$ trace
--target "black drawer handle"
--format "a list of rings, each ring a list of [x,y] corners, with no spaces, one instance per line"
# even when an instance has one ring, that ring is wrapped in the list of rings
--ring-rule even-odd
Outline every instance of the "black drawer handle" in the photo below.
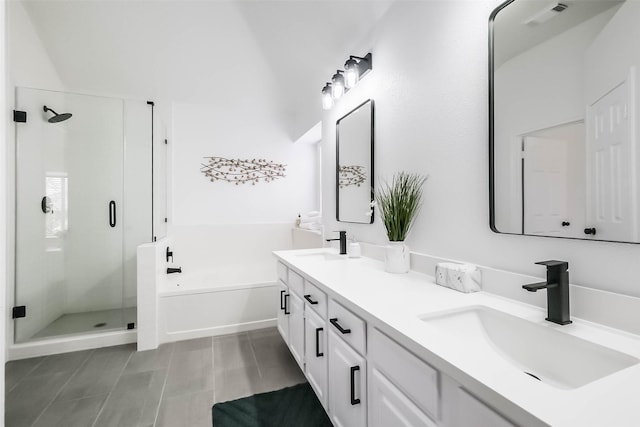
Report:
[[[286,291],[287,290],[281,290],[280,293],[280,309],[283,310],[285,309],[284,300],[283,296]]]
[[[112,200],[112,201],[109,202],[109,223],[110,227],[114,228],[116,225],[116,202]]]
[[[316,352],[316,357],[323,357],[323,353],[319,351],[319,333],[324,330],[323,329],[321,326],[320,328],[316,328],[315,332]]]
[[[313,301],[310,294],[306,295],[304,295],[304,297],[311,305],[315,305],[318,304],[318,301]]]
[[[331,318],[330,321],[331,324],[335,327],[343,334],[347,334],[351,333],[351,329],[347,328],[348,329],[343,328],[338,322],[338,319],[336,318]]]
[[[596,234],[596,228],[594,227],[589,227],[591,228],[586,228],[584,229],[584,233],[588,235],[592,235],[595,236]]]
[[[284,311],[285,315],[289,315],[291,313],[288,310],[288,297],[290,296],[289,294],[285,294],[284,297]]]
[[[355,396],[355,373],[360,370],[360,366],[352,366],[350,369],[350,395],[351,405],[356,405],[361,403],[360,399],[356,399]]]

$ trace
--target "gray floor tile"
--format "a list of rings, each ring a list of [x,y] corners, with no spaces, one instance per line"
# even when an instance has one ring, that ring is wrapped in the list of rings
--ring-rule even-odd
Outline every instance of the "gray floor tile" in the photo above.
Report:
[[[212,337],[207,337],[205,338],[196,339],[190,340],[182,341],[174,343],[174,353],[178,353],[188,351],[200,350],[211,349],[212,343]]]
[[[251,342],[258,365],[260,369],[276,365],[290,364],[293,359],[289,349],[283,339],[279,335],[263,336],[251,339]]]
[[[9,427],[30,426],[54,398],[59,391],[69,379],[71,372],[62,372],[51,374],[25,378],[7,394],[5,404],[5,426]]]
[[[166,343],[168,344],[163,344],[157,349],[145,351],[134,352],[129,361],[125,369],[125,373],[142,372],[168,368],[174,348],[174,343]]]
[[[303,373],[291,355],[288,363],[269,364],[269,366],[260,368],[263,389],[258,392],[272,391],[297,384],[307,381]]]
[[[211,427],[212,423],[211,409],[213,405],[213,391],[201,392],[170,397],[163,400],[160,406],[156,427]]]
[[[5,393],[7,393],[21,380],[37,367],[46,357],[37,357],[7,362],[5,365]]]
[[[61,402],[53,402],[42,414],[33,426],[38,427],[87,427],[92,426],[101,408],[107,397],[105,394],[100,396],[96,396],[74,400]]]
[[[215,373],[215,392],[214,397],[216,402],[222,402],[232,400],[265,391],[265,387],[259,371],[255,365],[222,370]]]
[[[85,397],[107,394],[112,390],[125,366],[135,349],[133,345],[123,345],[96,349],[80,369],[62,390],[55,400],[59,401],[68,400],[73,400]]]
[[[280,336],[280,334],[277,329],[276,327],[268,327],[270,328],[266,328],[249,331],[248,334],[251,339],[255,338],[268,337],[276,336]]]
[[[256,366],[256,361],[248,334],[239,334],[214,338],[213,345],[214,371],[218,372],[224,370],[241,368],[247,366]]]
[[[211,345],[207,346],[202,345],[201,340],[195,340],[176,344],[171,362],[164,392],[166,396],[171,396],[208,390],[213,390],[213,366]]]
[[[154,423],[164,384],[167,371],[167,369],[127,374],[122,375],[108,399],[95,425],[100,426],[145,426]]]
[[[72,373],[82,366],[82,365],[86,360],[95,350],[86,350],[84,351],[80,351],[68,353],[53,355],[47,357],[28,375],[29,377],[59,373]]]

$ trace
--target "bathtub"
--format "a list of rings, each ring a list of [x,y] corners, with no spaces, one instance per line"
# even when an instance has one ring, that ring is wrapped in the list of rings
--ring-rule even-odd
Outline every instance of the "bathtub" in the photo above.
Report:
[[[233,264],[197,271],[189,271],[185,269],[183,273],[167,275],[158,288],[158,300],[159,342],[168,342],[252,330],[276,325],[278,291],[275,265],[273,261],[266,263],[242,264]]]

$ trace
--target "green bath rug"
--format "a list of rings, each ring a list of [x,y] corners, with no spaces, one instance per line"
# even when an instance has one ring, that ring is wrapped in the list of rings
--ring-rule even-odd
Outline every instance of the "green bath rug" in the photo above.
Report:
[[[215,404],[212,409],[213,427],[331,427],[332,425],[309,383],[304,383],[276,391],[258,394],[232,401]]]

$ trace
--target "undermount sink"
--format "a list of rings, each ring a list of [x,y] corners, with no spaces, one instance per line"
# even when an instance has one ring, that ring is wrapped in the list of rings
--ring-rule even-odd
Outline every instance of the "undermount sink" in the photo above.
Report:
[[[546,325],[540,325],[518,317],[485,306],[475,306],[431,315],[421,316],[421,320],[456,339],[463,340],[470,353],[479,356],[483,354],[507,362],[534,379],[558,388],[567,389],[577,388],[636,364],[640,361],[634,357],[562,332]]]
[[[336,253],[322,252],[310,252],[306,253],[296,254],[297,257],[308,258],[315,258],[324,260],[328,261],[335,260],[343,260],[347,259],[347,255],[340,255]]]

